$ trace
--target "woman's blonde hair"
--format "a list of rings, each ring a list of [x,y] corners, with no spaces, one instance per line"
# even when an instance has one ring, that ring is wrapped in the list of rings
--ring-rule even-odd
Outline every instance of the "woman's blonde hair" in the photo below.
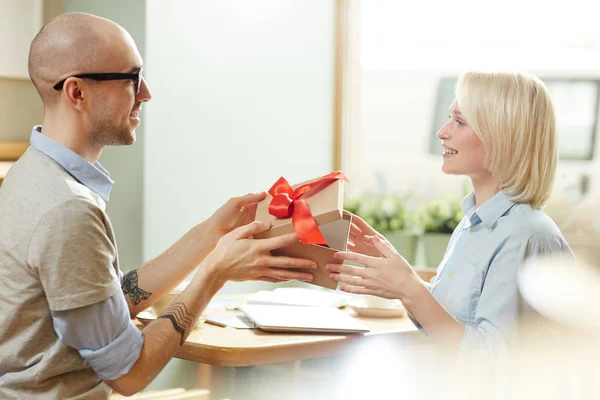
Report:
[[[460,75],[456,88],[456,97],[460,111],[466,121],[482,141],[485,151],[485,166],[511,199],[518,203],[526,203],[536,208],[541,208],[549,198],[553,186],[558,157],[554,109],[548,89],[542,81],[533,74],[501,72],[468,72]]]

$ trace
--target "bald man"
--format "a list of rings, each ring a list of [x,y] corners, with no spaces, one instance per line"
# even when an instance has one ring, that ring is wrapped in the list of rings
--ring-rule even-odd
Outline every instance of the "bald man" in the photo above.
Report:
[[[269,229],[268,224],[253,222],[256,203],[264,198],[265,192],[231,199],[207,220],[192,229],[162,255],[123,276],[120,271],[115,236],[105,209],[113,182],[98,161],[104,146],[134,144],[142,104],[152,98],[142,74],[143,62],[133,40],[125,30],[111,21],[88,14],[66,14],[56,18],[43,28],[31,43],[29,62],[30,76],[44,103],[43,125],[33,128],[30,147],[9,172],[0,190],[0,399],[108,399],[112,389],[128,396],[144,388],[177,352],[211,298],[228,280],[241,281],[254,279],[272,282],[295,279],[309,282],[313,275],[291,269],[316,267],[313,261],[271,256],[270,250],[297,242],[295,234],[256,241],[250,235]],[[172,289],[198,266],[198,270],[191,282],[165,313],[140,331],[129,319]]]

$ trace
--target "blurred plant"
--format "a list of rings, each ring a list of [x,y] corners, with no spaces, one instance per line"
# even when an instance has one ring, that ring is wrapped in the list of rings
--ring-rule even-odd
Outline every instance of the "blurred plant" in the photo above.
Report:
[[[371,226],[379,232],[404,231],[413,230],[416,225],[417,219],[411,209],[407,196],[397,196],[389,195],[384,197],[374,196],[365,196],[346,200],[344,207],[347,211],[351,212],[361,217]]]
[[[424,234],[425,233],[452,233],[460,222],[463,216],[463,212],[461,206],[461,201],[457,199],[446,199],[427,204],[421,211],[421,221]]]

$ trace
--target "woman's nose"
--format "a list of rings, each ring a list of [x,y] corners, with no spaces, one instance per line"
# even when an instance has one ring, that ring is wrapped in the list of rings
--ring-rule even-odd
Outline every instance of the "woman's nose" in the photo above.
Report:
[[[442,140],[448,139],[449,137],[448,133],[447,124],[445,124],[439,129],[437,133],[437,137]]]

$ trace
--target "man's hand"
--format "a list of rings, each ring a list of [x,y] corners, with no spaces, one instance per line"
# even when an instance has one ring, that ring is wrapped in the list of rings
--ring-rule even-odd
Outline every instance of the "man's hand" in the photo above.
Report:
[[[131,315],[135,315],[152,304],[175,287],[198,266],[215,247],[220,238],[234,229],[253,221],[258,201],[264,199],[267,193],[250,194],[231,199],[219,209],[206,221],[197,225],[161,255],[136,270],[134,277],[130,276],[128,280],[124,280],[123,290],[126,295]]]
[[[295,233],[264,239],[252,239],[251,236],[265,231],[271,227],[269,223],[255,221],[235,229],[220,239],[215,249],[209,254],[204,262],[221,280],[239,281],[256,280],[262,280],[270,282],[292,280],[297,280],[310,282],[313,278],[312,274],[291,269],[305,269],[316,270],[317,266],[315,262],[310,260],[271,255],[269,251],[288,246],[299,241]]]
[[[231,198],[208,219],[209,226],[219,238],[237,228],[254,221],[257,203],[266,197],[266,192],[260,193],[250,193],[243,196]]]

